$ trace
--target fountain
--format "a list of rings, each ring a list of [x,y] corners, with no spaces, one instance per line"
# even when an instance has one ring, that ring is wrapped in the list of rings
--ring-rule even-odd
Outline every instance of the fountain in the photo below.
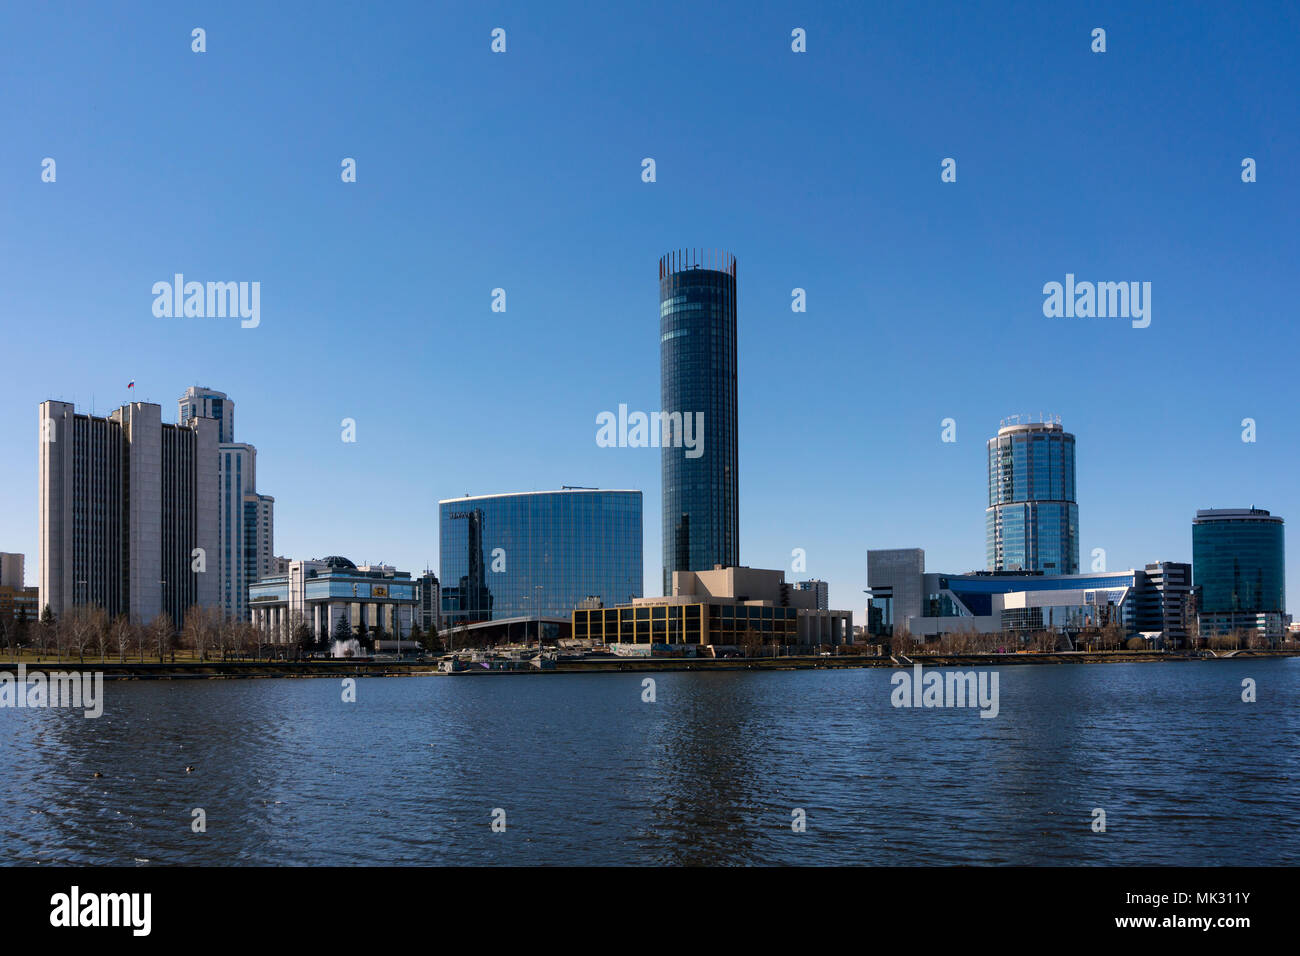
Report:
[[[350,638],[344,641],[335,640],[332,645],[331,654],[332,658],[348,658],[361,656],[361,646],[358,640],[354,638]]]

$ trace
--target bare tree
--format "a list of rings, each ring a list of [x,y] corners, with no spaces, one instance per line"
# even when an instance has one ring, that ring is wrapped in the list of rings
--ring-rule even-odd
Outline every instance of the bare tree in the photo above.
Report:
[[[117,649],[119,656],[119,661],[123,661],[125,656],[136,643],[134,634],[135,628],[127,615],[121,614],[111,623],[112,643]]]
[[[75,650],[80,660],[84,662],[85,649],[95,638],[98,627],[99,619],[103,614],[102,609],[87,605],[78,605],[66,614],[58,625],[61,641],[67,644],[71,652]]]
[[[214,641],[219,625],[217,618],[220,612],[213,608],[193,606],[187,610],[181,636],[184,645],[193,650],[199,661],[206,661],[208,653]]]
[[[94,638],[98,649],[101,662],[106,660],[107,654],[112,645],[115,634],[113,627],[113,623],[109,618],[107,612],[102,608],[96,608],[94,618],[95,629]]]
[[[146,630],[146,643],[157,652],[159,663],[163,662],[165,653],[173,644],[174,627],[170,615],[164,611],[156,615],[148,624]]]

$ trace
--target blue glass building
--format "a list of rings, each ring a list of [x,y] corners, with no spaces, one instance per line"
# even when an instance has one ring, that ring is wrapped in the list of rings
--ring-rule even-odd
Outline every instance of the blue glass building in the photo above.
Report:
[[[998,435],[988,441],[988,506],[986,510],[986,545],[987,569],[994,571],[1040,571],[1046,574],[1076,574],[1079,570],[1078,516],[1075,492],[1075,438],[1054,421],[1005,425],[999,429]]]
[[[736,259],[726,252],[708,250],[692,250],[668,254],[659,261],[662,411],[695,421],[697,412],[703,416],[702,454],[696,455],[665,440],[661,453],[662,493],[663,594],[670,595],[673,570],[712,570],[715,565],[739,566],[738,529],[737,348]]]
[[[573,610],[594,597],[607,606],[627,603],[643,594],[642,493],[628,490],[566,489],[555,491],[465,497],[439,501],[441,601],[444,621],[449,625],[524,617],[571,618]]]
[[[1284,520],[1264,509],[1198,509],[1193,525],[1193,580],[1199,591],[1199,609],[1202,629],[1207,632],[1224,632],[1241,628],[1263,630],[1271,636],[1280,636],[1284,626],[1285,596]]]

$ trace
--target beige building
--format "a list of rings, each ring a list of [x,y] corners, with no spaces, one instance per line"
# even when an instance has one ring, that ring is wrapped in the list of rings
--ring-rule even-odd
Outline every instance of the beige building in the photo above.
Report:
[[[187,607],[214,606],[218,603],[217,451],[218,422],[198,417],[187,426],[164,424],[157,403],[128,403],[104,417],[78,413],[70,403],[48,400],[39,406],[38,457],[38,558],[40,598],[57,615],[79,604],[102,606],[111,616],[126,613],[143,624],[165,610],[179,627]]]
[[[745,648],[805,648],[852,643],[852,611],[819,609],[817,592],[798,589],[784,580],[784,571],[720,566],[711,571],[673,571],[671,596],[635,599],[631,604],[608,608],[578,608],[573,613],[573,638],[613,644],[671,648],[675,645],[711,646],[714,652]]]

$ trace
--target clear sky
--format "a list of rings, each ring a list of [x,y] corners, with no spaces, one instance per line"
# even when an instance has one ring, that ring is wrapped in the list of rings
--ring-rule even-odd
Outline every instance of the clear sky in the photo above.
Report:
[[[792,549],[805,549],[808,575],[829,580],[832,606],[862,611],[867,548],[923,546],[931,571],[984,567],[985,444],[1005,415],[1054,413],[1076,437],[1082,564],[1100,546],[1110,569],[1191,557],[1191,521],[1197,507],[1266,507],[1289,521],[1288,595],[1300,601],[1296,316],[1300,142],[1300,14],[1296,4],[1090,3],[512,3],[508,4],[5,4],[0,25],[0,550],[26,552],[29,583],[36,583],[37,403],[57,397],[102,414],[131,397],[161,403],[167,421],[188,384],[224,389],[237,402],[237,438],[258,446],[259,490],[276,496],[276,553],[438,567],[438,498],[581,485],[644,490],[646,593],[660,593],[660,452],[596,446],[598,413],[659,407],[658,258],[673,247],[724,247],[738,256],[741,563],[790,570]],[[155,318],[151,286],[180,272],[197,281],[260,281],[260,326],[244,329],[236,318]],[[1139,330],[1122,318],[1045,318],[1043,286],[1070,273],[1081,280],[1151,282],[1151,326]],[[357,160],[357,182],[340,181],[342,158]],[[807,53],[791,52],[792,29],[807,30]],[[807,313],[790,311],[793,288],[806,289]],[[943,158],[956,159],[957,182],[940,182]],[[1258,182],[1242,183],[1242,158],[1256,160]],[[206,53],[191,52],[192,28],[206,29]],[[941,442],[941,420],[955,418],[957,442]],[[1091,52],[1093,28],[1106,29],[1106,53]],[[642,158],[656,160],[657,182],[642,182]],[[506,29],[506,53],[490,51],[495,27]],[[341,441],[343,418],[356,420],[356,443]],[[56,160],[56,182],[41,182],[43,158]],[[1243,418],[1256,420],[1257,441],[1242,442]],[[496,287],[506,289],[506,312],[490,310]]]

